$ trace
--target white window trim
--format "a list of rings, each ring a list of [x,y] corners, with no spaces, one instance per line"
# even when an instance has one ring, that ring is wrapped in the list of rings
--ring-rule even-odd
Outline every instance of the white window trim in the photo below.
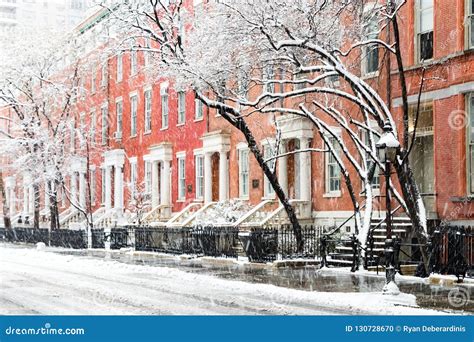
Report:
[[[375,172],[377,173],[378,171],[379,175],[379,183],[377,188],[376,189],[373,185],[372,188],[372,196],[380,196],[380,189],[381,183],[380,170],[379,166],[376,166]],[[381,133],[378,125],[376,121],[371,120],[370,123],[370,128],[373,130],[378,131],[378,133]],[[363,143],[365,144],[369,143],[365,140],[365,134],[363,137],[362,134],[358,136],[360,136]],[[365,129],[361,129],[360,131],[361,133],[365,133]],[[362,180],[362,185],[364,189],[361,190],[365,190],[365,188],[364,183]],[[378,136],[374,135],[375,142],[376,144],[377,137]]]
[[[199,201],[203,201],[204,199],[204,184],[205,180],[204,169],[204,153],[203,149],[198,149],[194,150],[195,176],[195,199]],[[198,195],[198,181],[197,162],[197,158],[202,158],[202,185],[203,185],[202,189],[202,193],[199,197]]]
[[[324,164],[324,173],[325,187],[324,191],[323,198],[328,198],[341,197],[342,195],[342,170],[340,170],[340,189],[338,190],[330,190],[329,169],[329,157],[331,152],[327,152],[325,153]],[[340,138],[341,135],[341,129],[338,127],[330,127],[331,131],[335,132]],[[329,139],[334,138],[329,133],[325,133],[325,134]],[[323,148],[327,148],[324,142],[323,143]]]
[[[415,13],[414,18],[414,33],[415,63],[420,65],[421,61],[421,47],[419,43],[419,35],[423,33],[420,29],[420,0],[415,0],[414,9]],[[433,57],[430,59],[422,61],[424,63],[432,61],[434,58],[435,47],[434,44],[435,43],[434,39],[435,19],[434,21],[435,11],[435,0],[433,0],[433,16],[432,20],[433,24]]]
[[[470,19],[474,17],[474,8],[471,8],[471,1],[469,0],[465,0],[465,16],[464,14],[465,24],[464,26],[465,30],[465,50],[467,50],[474,49],[474,43],[472,46],[470,41],[474,41],[474,37],[471,37],[471,29],[472,24]]]
[[[183,90],[179,90],[177,94],[178,105],[177,112],[178,115],[177,120],[177,126],[181,126],[185,124],[186,122],[186,94]],[[183,106],[180,105],[180,96],[184,96],[184,100],[182,104]],[[180,120],[181,118],[181,113],[182,115],[182,120]]]
[[[276,198],[276,194],[274,190],[272,187],[273,192],[269,193],[268,194],[268,189],[270,185],[270,182],[265,174],[263,174],[264,181],[263,184],[264,188],[263,189],[264,191],[262,200],[263,199],[274,199]],[[262,147],[262,151],[264,155],[264,159],[267,159],[268,157],[265,153],[265,149],[269,146],[271,146],[274,150],[275,148],[276,143],[274,139],[266,139],[261,142]],[[276,164],[276,160],[272,161],[272,162]]]
[[[109,117],[109,113],[108,102],[106,102],[102,104],[101,109],[101,141],[102,145],[106,145],[108,141]],[[105,110],[105,119],[104,116],[104,108]]]
[[[152,161],[146,160],[144,160],[144,189],[145,195],[151,195],[152,183]]]
[[[472,123],[470,122],[471,118],[471,108],[470,104],[474,96],[474,92],[466,94],[465,99],[466,112],[468,116],[467,120],[466,135],[466,152],[465,150],[466,156],[466,192],[469,197],[474,197],[474,191],[471,192],[471,185],[470,187],[471,179],[471,174],[472,174],[470,162],[471,157],[469,151],[470,153],[470,131]],[[474,144],[472,144],[473,148],[474,150]],[[474,165],[471,167],[474,168]]]
[[[121,50],[117,55],[117,59],[116,66],[117,70],[116,75],[116,79],[117,83],[119,83],[123,81],[123,53]],[[119,67],[120,64],[120,69]]]
[[[152,88],[153,87],[149,86],[145,88],[144,87],[143,93],[144,91],[144,105],[143,103],[144,109],[144,134],[150,134],[152,131],[152,122],[153,102],[153,93]],[[147,100],[146,95],[148,91],[150,93],[150,97],[149,99],[150,103],[149,118],[149,127],[147,127]]]
[[[161,85],[160,90],[161,113],[161,129],[159,130],[165,130],[169,128],[169,94],[168,85]],[[165,114],[165,107],[163,103],[165,101],[163,101],[166,96],[166,115]],[[165,115],[166,117],[166,126],[165,123],[165,119],[164,121]]]
[[[198,122],[204,120],[204,103],[200,100],[196,98],[195,101],[195,109],[194,122]],[[198,110],[198,106],[200,103],[201,112],[201,116],[199,117],[197,117]]]
[[[138,91],[134,91],[129,94],[130,110],[130,137],[136,137],[138,133]],[[135,112],[136,110],[135,119],[135,132],[133,132],[132,127],[133,117],[132,112],[133,114],[132,107],[132,100],[135,96],[136,100],[136,105]]]
[[[239,194],[239,198],[243,200],[249,200],[250,196],[250,155],[248,145],[244,143],[240,143],[237,145],[238,161],[238,172]],[[241,153],[243,152],[247,152],[247,171],[248,175],[247,188],[247,194],[243,194],[243,187],[242,172]]]
[[[116,139],[120,139],[122,138],[123,130],[123,98],[121,97],[117,97],[115,100],[115,108],[116,124],[115,137]],[[120,126],[119,124],[117,106],[120,102],[121,106],[121,113]]]
[[[178,180],[177,187],[177,201],[180,202],[185,201],[186,197],[186,152],[178,152],[176,153],[177,165],[177,182]],[[182,170],[184,172],[184,176],[185,177],[181,178],[181,174]],[[181,170],[181,165],[184,168],[182,169]],[[184,181],[184,184],[181,182]],[[182,161],[182,165],[181,164]]]

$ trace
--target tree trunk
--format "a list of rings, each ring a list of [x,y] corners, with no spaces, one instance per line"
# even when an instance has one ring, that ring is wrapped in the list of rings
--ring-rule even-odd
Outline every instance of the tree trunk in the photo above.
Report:
[[[265,161],[255,140],[252,133],[243,118],[238,118],[235,125],[244,135],[250,149],[271,185],[284,208],[291,223],[297,244],[297,252],[303,252],[304,241],[299,222],[294,209],[290,203],[289,199],[281,187],[275,173],[273,172]]]
[[[49,181],[48,185],[50,188],[48,192],[49,192],[50,204],[50,230],[60,229],[59,217],[59,213],[57,195],[57,184],[54,184],[54,188],[52,183],[50,182]]]
[[[33,225],[34,229],[39,229],[40,221],[40,196],[39,185],[35,182],[33,186],[34,192],[34,210]]]
[[[421,197],[412,171],[410,166],[406,162],[401,165],[398,163],[394,163],[401,188],[408,210],[408,214],[413,225],[414,230],[419,242],[423,246],[420,248],[425,268],[425,270],[428,266],[427,238],[425,231],[426,222],[422,222],[418,208],[418,201]]]
[[[3,173],[0,169],[0,194],[2,198],[3,215],[4,227],[7,229],[12,229],[11,224],[10,211],[9,204],[7,201],[6,193],[4,185],[3,177]]]

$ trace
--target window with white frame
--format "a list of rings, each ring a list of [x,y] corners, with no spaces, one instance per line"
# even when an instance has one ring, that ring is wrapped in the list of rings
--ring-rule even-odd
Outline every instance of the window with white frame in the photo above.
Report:
[[[248,78],[246,70],[244,68],[240,68],[239,73],[238,71],[237,88],[238,96],[244,99],[247,95],[248,90],[249,86],[249,78]]]
[[[166,87],[162,87],[160,93],[161,91],[161,96],[162,116],[162,129],[168,128],[169,122],[169,106],[168,99],[169,101],[168,92],[168,88]]]
[[[473,48],[474,46],[474,1],[472,0],[466,0],[466,30],[466,34],[467,48]]]
[[[184,155],[180,155],[177,159],[178,165],[178,199],[180,200],[184,200],[186,196],[186,187],[185,166],[185,157]]]
[[[376,73],[379,68],[379,50],[377,44],[368,44],[363,47],[364,59],[362,64],[363,66],[363,74],[369,74]],[[368,19],[367,25],[364,28],[365,40],[373,40],[377,39],[379,35],[378,18],[374,17]]]
[[[179,93],[178,91],[178,124],[184,124],[185,122],[185,114],[186,108],[185,97],[185,93],[184,91],[180,91]]]
[[[275,91],[275,83],[273,82],[274,78],[274,66],[272,65],[266,65],[264,69],[264,77],[265,87],[265,91],[269,93],[274,93]]]
[[[373,171],[373,177],[371,183],[373,189],[380,189],[380,169],[376,164],[376,163],[371,156],[370,153],[366,152],[367,168],[367,172]],[[370,134],[367,130],[363,130],[362,133],[362,140],[364,144],[370,148]],[[378,139],[376,135],[372,133],[372,137],[373,141]]]
[[[195,101],[195,120],[199,120],[203,119],[203,105],[202,101],[196,98]]]
[[[433,58],[433,53],[434,35],[433,31],[434,25],[434,21],[433,0],[416,0],[416,42],[417,50],[416,48],[417,58],[418,61],[424,61],[429,60]]]
[[[147,133],[151,132],[152,124],[152,91],[153,90],[149,89],[145,91],[144,96],[144,102],[145,122],[145,133]]]
[[[117,73],[116,78],[117,82],[121,82],[123,79],[123,52],[120,51],[117,55]]]
[[[109,105],[105,104],[101,107],[101,141],[102,145],[106,145],[107,144],[108,136],[108,106]]]
[[[266,175],[264,175],[264,197],[268,198],[273,197],[274,197],[275,193],[274,189],[272,185],[268,179]],[[264,159],[266,160],[275,156],[275,149],[273,145],[269,143],[264,145],[263,149],[264,155]],[[268,167],[272,170],[274,170],[276,161],[276,159],[267,162]]]
[[[95,190],[96,184],[96,171],[95,169],[91,169],[89,172],[89,176],[90,192],[90,196],[91,204],[94,205],[95,205],[96,197],[96,188]]]
[[[243,198],[247,198],[249,195],[249,152],[248,148],[242,148],[238,150],[239,158],[239,197]]]
[[[339,165],[332,151],[328,151],[325,158],[326,166],[325,179],[326,177],[326,193],[332,194],[335,193],[339,193],[341,190],[341,173]],[[339,156],[340,154],[340,145],[334,137],[328,137],[329,143],[332,145],[334,153]]]
[[[130,162],[130,183],[132,199],[135,195],[137,179],[137,164],[136,160]]]
[[[117,99],[119,100],[116,100],[116,138],[120,138],[122,137],[123,121],[123,103],[121,99]]]
[[[151,52],[149,51],[151,47],[151,43],[150,38],[146,37],[144,40],[145,46],[145,51],[143,52],[144,56],[144,65],[147,66],[149,65]]]
[[[106,195],[106,172],[105,168],[102,168],[101,171],[101,201],[103,205],[105,203]]]
[[[106,87],[108,82],[107,69],[107,63],[105,63],[102,65],[101,72],[101,85],[102,87]]]
[[[134,45],[134,43],[133,42],[131,46],[130,57],[130,75],[133,76],[137,74],[138,66],[138,62],[137,51]]]
[[[96,117],[96,113],[94,109],[92,109],[90,113],[90,121],[91,119],[90,127],[90,138],[93,143],[95,141],[96,131],[96,122],[97,118]]]
[[[195,158],[195,163],[196,185],[196,198],[201,200],[204,196],[204,156],[202,155],[196,155]]]
[[[152,181],[152,163],[149,161],[145,161],[145,194],[149,195],[150,193],[151,195]]]
[[[296,90],[301,90],[306,88],[307,83],[306,81],[308,77],[308,75],[309,74],[300,72],[294,75],[294,83],[295,81],[294,88]]]
[[[130,98],[130,105],[131,125],[131,133],[130,133],[132,137],[137,135],[137,116],[138,100],[138,96],[133,94]]]
[[[474,192],[474,93],[472,93],[467,96],[467,106],[469,118],[467,132],[467,160],[468,190],[468,194],[473,196]]]

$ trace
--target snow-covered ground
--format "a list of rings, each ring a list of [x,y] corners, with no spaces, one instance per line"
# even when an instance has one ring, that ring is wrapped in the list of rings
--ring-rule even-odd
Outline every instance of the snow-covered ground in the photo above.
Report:
[[[133,315],[166,314],[206,315],[223,314],[235,315],[246,314],[290,314],[307,315],[330,314],[435,314],[439,312],[417,308],[414,295],[385,296],[380,293],[344,293],[310,292],[290,289],[263,284],[255,284],[238,281],[222,279],[208,275],[190,273],[174,268],[134,265],[124,264],[120,262],[57,254],[50,251],[11,247],[6,245],[0,245],[0,314],[129,314]]]

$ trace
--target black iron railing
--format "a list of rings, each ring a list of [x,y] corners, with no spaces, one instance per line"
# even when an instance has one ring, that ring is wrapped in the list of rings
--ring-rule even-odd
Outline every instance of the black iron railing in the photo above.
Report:
[[[303,246],[302,250],[298,250],[298,246],[292,226],[288,225],[283,225],[278,227],[266,228],[257,227],[251,228],[249,232],[243,233],[239,236],[245,251],[250,261],[255,262],[271,262],[278,259],[294,259],[298,258],[309,259],[313,259],[320,256],[320,238],[323,227],[307,226],[301,227],[303,239]]]
[[[87,248],[87,235],[85,231],[81,230],[75,230],[59,229],[55,230],[27,228],[21,227],[17,227],[10,229],[6,229],[4,228],[0,229],[0,239],[7,242],[18,243],[26,243],[33,244],[41,242],[51,246],[69,248],[78,249]]]
[[[443,274],[452,274],[460,278],[465,277],[467,273],[472,274],[474,267],[474,229],[471,227],[457,226],[441,226],[436,228],[431,237],[429,244],[431,250],[430,263],[430,271]]]

